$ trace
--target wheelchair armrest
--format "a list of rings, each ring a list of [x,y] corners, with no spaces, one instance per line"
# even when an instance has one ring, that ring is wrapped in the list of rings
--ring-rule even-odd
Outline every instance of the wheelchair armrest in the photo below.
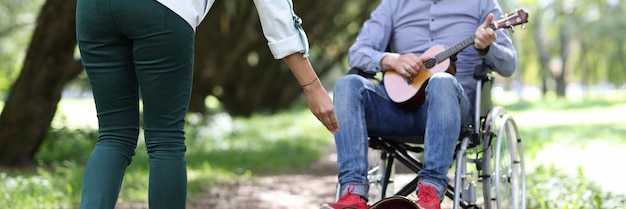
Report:
[[[373,80],[379,83],[383,81],[381,79],[377,77],[377,73],[366,72],[358,68],[352,67],[348,72],[347,74],[357,74],[371,80]]]
[[[478,80],[485,82],[486,81],[491,81],[494,77],[491,66],[487,64],[484,62],[482,62],[482,63],[476,66],[473,74],[475,79]]]

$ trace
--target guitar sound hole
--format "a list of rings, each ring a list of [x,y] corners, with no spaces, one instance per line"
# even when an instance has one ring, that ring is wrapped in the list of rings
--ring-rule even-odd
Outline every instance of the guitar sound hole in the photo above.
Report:
[[[406,80],[407,84],[411,84],[413,82],[413,78],[411,77],[406,77]]]

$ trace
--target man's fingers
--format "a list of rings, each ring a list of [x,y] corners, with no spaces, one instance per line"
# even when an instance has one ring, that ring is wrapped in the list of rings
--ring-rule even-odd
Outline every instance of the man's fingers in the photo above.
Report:
[[[485,28],[489,26],[493,21],[494,15],[493,13],[490,13],[487,18],[486,20],[481,27],[481,28]]]
[[[495,34],[492,29],[487,27],[493,22],[494,14],[490,13],[486,19],[486,21],[477,29],[476,33],[476,37],[474,45],[477,49],[483,49],[490,45],[494,40],[495,42]]]

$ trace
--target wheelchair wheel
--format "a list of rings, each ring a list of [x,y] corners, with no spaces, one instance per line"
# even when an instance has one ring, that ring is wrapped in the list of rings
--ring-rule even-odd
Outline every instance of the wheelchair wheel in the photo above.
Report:
[[[500,209],[504,208],[521,209],[525,209],[525,176],[522,147],[520,135],[515,122],[511,117],[503,108],[499,107],[493,110],[488,117],[485,124],[485,130],[483,138],[483,142],[486,147],[483,155],[484,159],[483,172],[483,194],[485,203],[484,209]],[[493,140],[495,135],[495,142]]]
[[[370,169],[368,171],[368,178],[370,185],[369,198],[368,196],[369,202],[376,202],[385,198],[390,197],[394,195],[394,191],[395,164],[392,164],[391,168],[391,173],[389,176],[389,181],[384,193],[383,192],[383,180],[386,178],[385,173],[385,168],[387,168],[387,164],[388,154],[380,151],[381,150],[374,150],[370,149],[370,153],[371,152],[378,154],[378,159],[370,159],[370,162],[374,162],[373,165],[370,165]]]

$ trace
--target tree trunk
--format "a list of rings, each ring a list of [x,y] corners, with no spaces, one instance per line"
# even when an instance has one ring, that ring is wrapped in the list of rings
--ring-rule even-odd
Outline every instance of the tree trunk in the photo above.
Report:
[[[216,96],[229,114],[247,116],[257,111],[266,111],[273,112],[289,106],[303,93],[291,72],[283,62],[274,59],[270,52],[262,32],[257,12],[252,2],[246,1],[237,2],[235,7],[233,1],[216,1],[207,17],[199,27],[196,36],[195,69],[190,111],[206,113],[205,98],[209,95]],[[303,24],[311,44],[311,60],[318,75],[322,77],[341,63],[358,32],[359,27],[350,31],[348,25],[356,23],[361,24],[369,15],[371,9],[357,9],[355,14],[346,11],[347,6],[359,6],[359,8],[373,8],[379,1],[346,0],[344,1],[329,1],[322,4],[316,1],[304,1],[296,2],[294,10],[304,20]]]
[[[205,111],[204,99],[209,95],[215,95],[222,103],[227,112],[234,115],[249,115],[255,111],[264,110],[275,111],[288,106],[301,94],[301,89],[286,65],[273,59],[261,30],[257,14],[251,2],[217,1],[212,11],[198,30],[193,90],[190,110],[201,112]],[[75,12],[76,0],[47,0],[41,10],[33,36],[20,75],[12,86],[0,117],[0,166],[18,167],[33,164],[34,155],[45,138],[57,108],[64,86],[82,72],[81,62],[73,57],[76,48],[75,27]],[[347,0],[328,2],[322,5],[314,1],[298,3],[295,10],[305,20],[304,24],[312,44],[312,52],[311,59],[318,74],[322,76],[340,63],[352,41],[358,32],[359,27],[347,27],[356,22],[361,23],[368,17],[371,10],[378,1]],[[351,12],[345,11],[346,5],[363,7],[370,10],[358,9]]]
[[[559,61],[561,62],[559,71],[554,75],[556,85],[555,89],[557,97],[565,97],[566,91],[565,93],[567,83],[565,79],[568,72],[568,63],[570,58],[571,52],[571,45],[572,39],[570,34],[572,33],[572,28],[567,24],[563,24],[559,34],[560,51],[561,57]],[[571,22],[569,19],[566,19],[566,23]]]
[[[537,48],[537,53],[541,75],[541,87],[542,95],[545,96],[549,90],[548,85],[548,81],[551,77],[550,66],[549,64],[550,60],[550,56],[549,52],[550,46],[549,41],[545,37],[545,33],[542,29],[541,21],[536,21],[531,24],[534,30],[533,36],[535,40],[535,45]],[[535,19],[541,20],[542,14],[540,10],[535,14]]]
[[[76,45],[75,30],[75,18],[76,0],[47,0],[41,10],[33,36],[25,58],[23,67],[19,76],[13,85],[10,91],[0,118],[0,165],[12,167],[25,166],[33,163],[34,155],[42,142],[45,138],[56,111],[64,86],[82,71],[81,63],[73,57]]]

